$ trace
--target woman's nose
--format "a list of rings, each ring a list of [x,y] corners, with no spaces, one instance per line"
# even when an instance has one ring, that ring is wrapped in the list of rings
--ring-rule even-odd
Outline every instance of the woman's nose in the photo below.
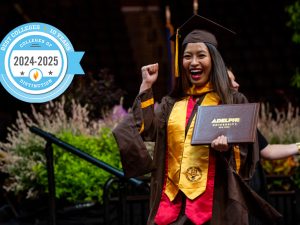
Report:
[[[194,57],[192,57],[191,65],[195,65],[198,64],[198,59],[195,55]]]

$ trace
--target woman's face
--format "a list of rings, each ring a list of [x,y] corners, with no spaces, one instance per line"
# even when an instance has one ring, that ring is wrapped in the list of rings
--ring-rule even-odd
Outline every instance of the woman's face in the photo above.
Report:
[[[183,56],[183,71],[184,73],[188,78],[191,83],[197,86],[201,86],[205,85],[208,81],[210,76],[212,64],[211,59],[211,57],[207,47],[204,43],[188,43],[184,51]]]
[[[229,78],[231,86],[232,89],[236,91],[238,91],[239,87],[239,83],[235,80],[235,77],[231,70],[227,70],[227,71]]]

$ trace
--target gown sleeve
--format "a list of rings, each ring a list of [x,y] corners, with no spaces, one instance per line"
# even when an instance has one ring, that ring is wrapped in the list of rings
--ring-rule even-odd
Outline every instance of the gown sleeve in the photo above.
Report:
[[[154,101],[152,89],[148,89],[138,95],[135,100],[132,108],[132,112],[127,115],[117,126],[113,131],[113,134],[117,142],[119,148],[123,170],[126,177],[134,177],[146,174],[150,172],[154,169],[154,163],[145,145],[144,141],[150,141],[154,142],[156,139],[157,133],[164,121],[163,109],[166,98],[162,98],[162,102],[154,112]]]

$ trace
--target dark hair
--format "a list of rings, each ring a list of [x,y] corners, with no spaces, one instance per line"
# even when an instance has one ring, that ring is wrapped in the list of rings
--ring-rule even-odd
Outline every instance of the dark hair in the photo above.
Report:
[[[212,69],[210,77],[210,82],[212,83],[213,87],[213,88],[220,98],[223,104],[232,104],[233,102],[232,90],[231,88],[229,79],[226,66],[222,57],[217,49],[214,45],[207,43],[206,42],[206,46],[207,46],[211,56],[212,62]]]
[[[209,43],[205,43],[208,48],[209,52],[211,56],[212,64],[212,68],[210,78],[210,82],[212,83],[214,91],[218,94],[223,104],[232,104],[233,102],[232,91],[230,87],[230,82],[228,76],[226,67],[222,57],[216,47]],[[175,79],[173,90],[171,91],[170,96],[177,98],[180,98],[186,96],[186,93],[184,92],[191,84],[186,76],[183,76],[182,69],[182,53],[186,47],[187,43],[181,47],[181,52],[179,55],[179,68],[180,76]]]

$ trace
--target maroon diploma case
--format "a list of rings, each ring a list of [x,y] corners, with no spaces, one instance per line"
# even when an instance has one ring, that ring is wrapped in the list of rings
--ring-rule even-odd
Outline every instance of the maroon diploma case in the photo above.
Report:
[[[228,143],[252,143],[255,141],[258,118],[259,108],[259,103],[249,103],[245,104],[232,104],[213,106],[198,106],[196,118],[191,142],[192,145],[209,144],[216,138],[221,135],[225,135],[228,139]]]

